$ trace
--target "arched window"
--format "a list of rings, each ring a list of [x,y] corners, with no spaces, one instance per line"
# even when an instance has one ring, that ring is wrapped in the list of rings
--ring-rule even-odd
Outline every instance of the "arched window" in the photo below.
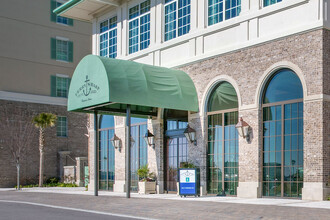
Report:
[[[134,191],[138,191],[138,183],[139,181],[137,171],[140,167],[147,164],[148,162],[148,147],[143,137],[146,134],[147,130],[147,119],[143,118],[136,118],[132,117],[131,120],[131,135],[132,139],[131,154],[131,190]]]
[[[221,194],[224,190],[227,195],[237,195],[238,177],[238,133],[235,127],[238,121],[238,101],[236,91],[230,83],[226,82],[221,82],[213,89],[209,97],[207,108],[208,122],[208,147],[207,156],[208,160],[207,164],[208,170],[207,174],[208,182],[208,193],[213,194]]]
[[[263,117],[263,196],[280,197],[301,197],[301,192],[303,184],[303,95],[303,90],[300,80],[296,74],[289,69],[281,69],[272,76],[267,83],[262,97]]]
[[[99,123],[100,124],[99,129],[99,190],[106,190],[113,191],[113,186],[115,179],[115,151],[114,147],[111,143],[111,139],[114,135],[114,117],[111,115],[101,115]]]

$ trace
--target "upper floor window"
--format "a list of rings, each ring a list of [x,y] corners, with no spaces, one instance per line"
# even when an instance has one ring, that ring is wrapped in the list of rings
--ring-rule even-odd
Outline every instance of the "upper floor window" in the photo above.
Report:
[[[72,62],[73,60],[73,42],[70,41],[66,39],[58,38],[51,38],[51,58],[59,61],[63,61]]]
[[[68,97],[68,94],[70,82],[71,79],[67,77],[63,76],[64,77],[58,76],[53,76],[55,75],[51,76],[51,96],[56,97],[64,97],[64,98]]]
[[[190,28],[190,16],[191,10],[190,6],[191,2],[190,0],[165,0],[165,41],[175,38],[178,36],[181,36],[189,32]]]
[[[101,23],[100,24],[100,56],[115,58],[117,57],[117,16],[115,16]]]
[[[224,20],[230,19],[235,17],[239,15],[241,11],[241,0],[208,0],[208,24],[211,25],[221,22]]]
[[[58,137],[67,137],[67,117],[63,116],[58,116],[57,121],[56,132]]]
[[[275,4],[279,2],[282,2],[282,0],[263,0],[264,5],[263,6],[265,7],[270,5]]]
[[[53,10],[59,7],[67,1],[63,0],[51,0],[51,21],[58,23],[72,26],[73,24],[73,20],[71,19],[56,15],[57,14],[53,13]]]
[[[129,54],[131,54],[140,50],[142,50],[148,47],[150,43],[150,0],[147,0],[138,5],[135,6],[129,9]]]

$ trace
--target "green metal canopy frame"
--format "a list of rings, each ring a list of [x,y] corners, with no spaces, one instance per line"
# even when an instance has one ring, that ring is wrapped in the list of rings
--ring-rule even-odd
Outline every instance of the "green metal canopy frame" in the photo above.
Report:
[[[160,67],[142,64],[131,61],[107,58],[94,55],[86,55],[80,62],[76,68],[71,81],[68,98],[68,111],[92,113],[96,110],[102,112],[102,111],[117,114],[125,114],[127,105],[131,105],[131,113],[134,115],[148,115],[152,116],[157,114],[157,108],[163,108],[198,112],[198,102],[196,90],[193,82],[189,76],[183,71]]]

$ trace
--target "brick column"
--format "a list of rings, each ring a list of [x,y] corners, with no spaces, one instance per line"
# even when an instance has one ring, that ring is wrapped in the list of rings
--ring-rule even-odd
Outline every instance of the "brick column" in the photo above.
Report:
[[[255,108],[254,109],[240,110],[238,115],[244,118],[242,119],[247,122],[251,126],[250,138],[250,142],[249,142],[241,137],[239,137],[239,181],[237,191],[237,197],[244,198],[257,198],[261,197],[261,158],[262,148],[261,150],[262,142],[262,137],[261,120],[261,113],[262,112]]]
[[[329,129],[328,122],[330,118],[329,115],[329,102],[324,102],[321,100],[317,100],[313,101],[308,101],[304,102],[304,183],[302,191],[302,200],[324,200],[330,192],[330,188],[327,187],[329,175]]]

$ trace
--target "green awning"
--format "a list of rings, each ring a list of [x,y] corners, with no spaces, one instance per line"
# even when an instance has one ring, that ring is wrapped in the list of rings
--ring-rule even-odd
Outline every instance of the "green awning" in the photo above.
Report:
[[[76,68],[72,78],[69,90],[68,103],[68,111],[85,112],[92,112],[95,110],[116,114],[125,113],[127,103],[131,105],[131,110],[133,115],[157,115],[157,108],[172,109],[198,112],[198,102],[196,90],[192,80],[185,72],[178,70],[142,64],[131,61],[107,58],[94,55],[86,55],[80,62]]]

